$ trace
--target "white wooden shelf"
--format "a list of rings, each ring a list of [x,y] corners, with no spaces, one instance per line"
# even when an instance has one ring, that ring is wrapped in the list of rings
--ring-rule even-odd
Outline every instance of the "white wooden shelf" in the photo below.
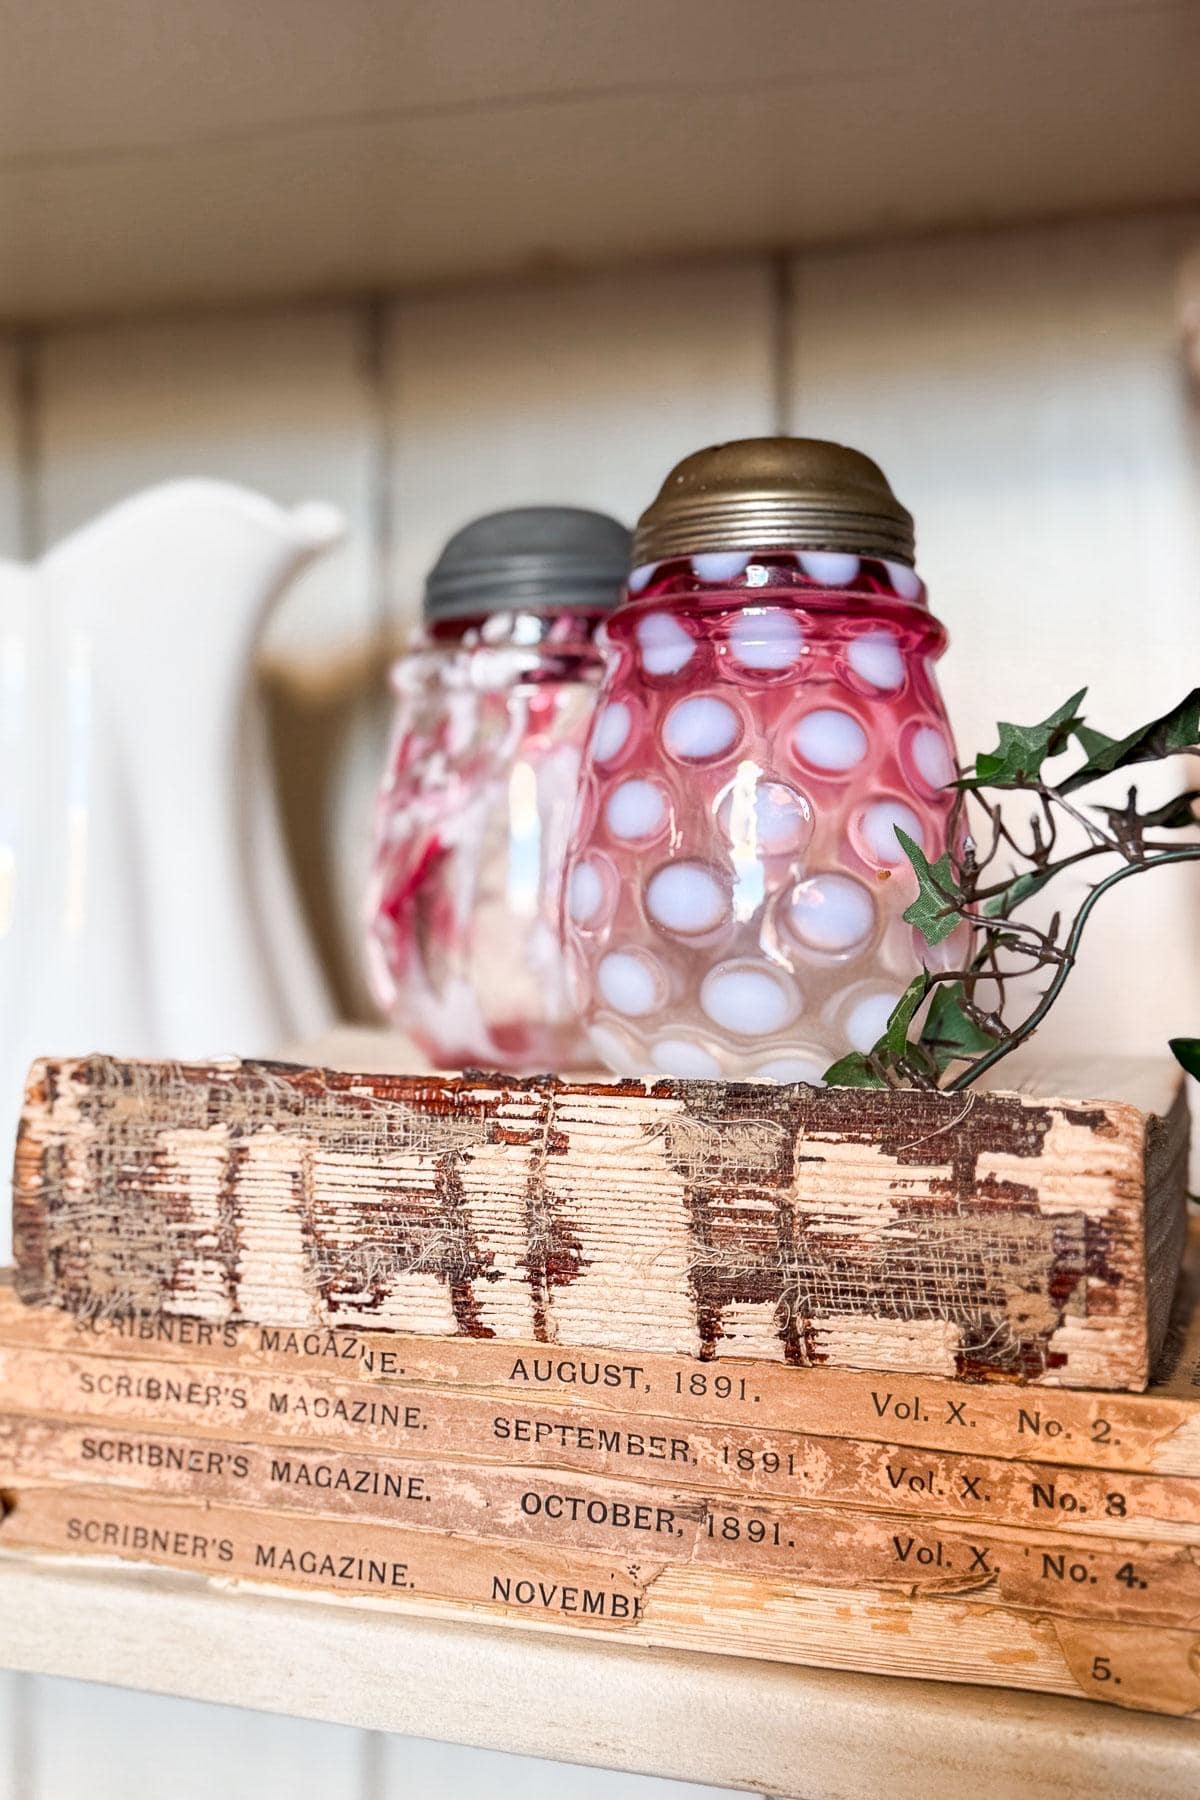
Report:
[[[374,0],[247,8],[243,0],[61,0],[49,9],[0,0],[0,319],[20,320],[133,308],[385,287],[642,256],[806,243],[1191,200],[1200,191],[1194,98],[1198,13],[1188,4],[1103,0],[963,7],[960,0],[755,0],[734,8],[714,0],[472,0],[434,9]]]
[[[1194,1790],[1200,1735],[1195,1724],[1048,1696],[793,1668],[738,1659],[651,1651],[539,1632],[406,1619],[364,1607],[224,1589],[187,1576],[53,1563],[8,1554],[0,1559],[0,1665],[18,1671],[85,1679],[153,1692],[568,1761],[821,1800],[918,1800],[985,1777],[992,1800],[1173,1800]]]

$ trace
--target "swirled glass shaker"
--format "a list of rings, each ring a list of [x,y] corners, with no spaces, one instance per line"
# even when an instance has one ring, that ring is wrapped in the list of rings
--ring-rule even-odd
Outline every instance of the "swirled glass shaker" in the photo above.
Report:
[[[627,595],[606,626],[611,656],[586,752],[564,894],[564,930],[594,1051],[618,1073],[815,1082],[847,1050],[872,1048],[904,987],[932,953],[901,915],[916,896],[916,880],[895,832],[899,826],[934,859],[945,847],[956,763],[933,667],[946,642],[914,567],[913,522],[872,460],[838,444],[783,437],[722,444],[678,464],[637,526]]]
[[[479,518],[450,539],[426,581],[421,639],[392,669],[396,722],[377,808],[375,859],[369,899],[369,960],[374,994],[388,1016],[440,1067],[484,1066],[528,1073],[594,1065],[567,983],[558,918],[559,897],[581,757],[602,670],[597,628],[619,597],[629,560],[629,532],[612,518],[582,509],[539,506]]]

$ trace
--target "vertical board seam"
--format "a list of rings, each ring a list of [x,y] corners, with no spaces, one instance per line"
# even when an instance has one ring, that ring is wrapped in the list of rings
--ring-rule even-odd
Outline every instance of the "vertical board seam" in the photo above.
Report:
[[[360,1800],[385,1800],[385,1735],[375,1730],[362,1730],[360,1734],[361,1757],[360,1762]]]
[[[43,333],[35,327],[27,327],[15,332],[13,339],[15,357],[14,380],[15,439],[17,465],[17,504],[18,556],[27,561],[35,559],[44,548],[43,467],[44,458],[41,428],[41,354]]]
[[[44,1686],[47,1677],[36,1678],[26,1673],[18,1673],[12,1678],[12,1733],[9,1751],[9,1761],[14,1800],[31,1800],[38,1789],[36,1739],[33,1716],[38,1708],[38,1686]]]
[[[392,491],[392,448],[386,373],[387,327],[391,302],[384,296],[372,296],[362,303],[362,352],[369,402],[370,457],[368,511],[370,535],[371,611],[374,627],[381,635],[386,633],[391,616],[391,573],[394,543],[394,507]]]
[[[770,290],[769,351],[771,366],[771,405],[773,429],[777,434],[787,434],[791,429],[794,378],[793,331],[794,301],[793,258],[787,250],[773,253],[768,264]]]

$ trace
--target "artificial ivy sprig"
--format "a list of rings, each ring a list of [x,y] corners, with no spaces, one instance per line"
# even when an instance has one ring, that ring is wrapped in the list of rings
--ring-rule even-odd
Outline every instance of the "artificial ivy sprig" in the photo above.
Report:
[[[970,955],[961,969],[923,969],[901,996],[880,1039],[869,1052],[847,1054],[826,1071],[825,1082],[840,1086],[966,1088],[1033,1035],[1059,996],[1077,958],[1084,929],[1098,900],[1118,883],[1159,864],[1200,860],[1200,842],[1160,836],[1200,828],[1200,789],[1189,789],[1161,805],[1143,808],[1133,786],[1120,806],[1075,801],[1073,795],[1120,769],[1200,750],[1200,689],[1194,689],[1174,709],[1119,740],[1088,727],[1080,709],[1087,692],[1082,689],[1037,725],[999,724],[997,749],[977,756],[972,769],[960,771],[948,831],[949,849],[934,863],[902,829],[896,834],[917,879],[917,897],[903,915],[933,949],[961,930]],[[1057,911],[1045,927],[1019,915],[1020,909],[1066,872],[1099,857],[1117,860],[1117,866],[1087,888],[1067,917]],[[1026,840],[1018,838],[998,798],[1020,791],[1035,797]],[[1017,1017],[1010,990],[1046,969],[1048,981],[1033,1005]],[[1057,784],[1047,780],[1043,768],[1075,743],[1085,760]],[[1200,1040],[1175,1040],[1172,1047],[1191,1072],[1200,1074]],[[1074,848],[1059,849],[1068,822],[1076,830]],[[996,873],[1001,860],[1022,865]],[[1190,1064],[1179,1046],[1192,1045]]]

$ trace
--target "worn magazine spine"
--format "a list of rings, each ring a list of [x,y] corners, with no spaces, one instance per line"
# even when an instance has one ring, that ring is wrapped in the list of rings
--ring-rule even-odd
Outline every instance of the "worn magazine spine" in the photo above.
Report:
[[[84,1490],[46,1489],[9,1492],[0,1549],[129,1560],[246,1582],[304,1588],[329,1597],[370,1598],[394,1609],[572,1630],[601,1630],[651,1644],[825,1666],[1076,1693],[1136,1708],[1182,1715],[1200,1711],[1200,1640],[1195,1633],[1027,1611],[993,1603],[804,1584],[574,1550],[475,1541],[394,1527],[306,1519]]]
[[[824,1505],[801,1505],[663,1486],[646,1487],[554,1471],[398,1460],[361,1455],[330,1458],[293,1446],[260,1452],[253,1445],[202,1440],[181,1469],[163,1454],[164,1446],[142,1443],[142,1461],[117,1464],[118,1480],[164,1491],[169,1499],[193,1499],[402,1525],[406,1529],[602,1553],[816,1584],[856,1585],[905,1591],[989,1595],[1003,1603],[1061,1614],[1188,1628],[1200,1624],[1200,1562],[1194,1546],[1165,1537],[1086,1535],[1049,1527],[1029,1531],[997,1524]],[[3,1486],[11,1495],[42,1479],[102,1484],[111,1462],[90,1454],[99,1440],[84,1430],[76,1452],[30,1430],[12,1458]]]
[[[1130,1105],[983,1094],[969,1096],[671,1081],[614,1084],[342,1074],[277,1064],[140,1064],[96,1058],[39,1063],[31,1076],[16,1155],[13,1220],[22,1295],[92,1316],[128,1312],[393,1330],[451,1339],[501,1339],[828,1367],[873,1366],[916,1374],[1136,1389],[1145,1387],[1183,1232],[1185,1128],[1173,1109],[1169,1153],[1151,1154],[1151,1118]],[[1169,1269],[1149,1266],[1148,1241]]]
[[[303,1391],[329,1381],[346,1395],[354,1384],[381,1403],[409,1390],[417,1404],[433,1388],[443,1409],[459,1394],[474,1394],[479,1417],[491,1419],[485,1399],[512,1418],[558,1418],[564,1410],[603,1429],[617,1416],[704,1426],[733,1444],[741,1431],[780,1439],[793,1434],[1078,1468],[1200,1477],[1200,1306],[1192,1308],[1172,1350],[1173,1378],[1143,1394],[1036,1389],[865,1371],[786,1369],[760,1361],[725,1359],[717,1367],[694,1358],[496,1341],[441,1340],[378,1332],[276,1327],[164,1317],[82,1321],[51,1307],[25,1306],[0,1282],[0,1406],[19,1403],[21,1389],[53,1364],[63,1372],[61,1411],[91,1400],[103,1377],[97,1361],[110,1358],[110,1374],[123,1378],[132,1403],[144,1384],[138,1378],[157,1368],[164,1387],[198,1366],[210,1371],[205,1385],[238,1386],[251,1398],[259,1385]]]
[[[91,1370],[90,1393],[57,1394],[45,1378],[19,1396],[4,1381],[4,1353],[0,1350],[0,1403],[13,1409],[0,1417],[0,1472],[94,1481],[239,1497],[211,1481],[233,1481],[235,1467],[260,1484],[294,1451],[315,1474],[310,1483],[310,1504],[319,1504],[319,1483],[348,1485],[350,1470],[364,1476],[357,1492],[399,1490],[409,1479],[451,1481],[456,1464],[470,1464],[479,1480],[504,1483],[513,1468],[540,1478],[598,1478],[656,1491],[736,1496],[760,1502],[833,1506],[951,1521],[1116,1537],[1143,1535],[1200,1545],[1200,1481],[916,1450],[903,1445],[694,1424],[573,1408],[514,1409],[481,1395],[390,1389],[376,1404],[365,1390],[275,1385],[263,1410],[231,1420],[227,1404],[253,1398],[245,1386],[223,1395],[220,1383],[195,1373],[186,1382],[191,1413],[220,1412],[215,1446],[211,1418],[161,1418],[156,1397],[169,1384],[148,1372],[143,1399],[101,1393],[106,1365]]]

